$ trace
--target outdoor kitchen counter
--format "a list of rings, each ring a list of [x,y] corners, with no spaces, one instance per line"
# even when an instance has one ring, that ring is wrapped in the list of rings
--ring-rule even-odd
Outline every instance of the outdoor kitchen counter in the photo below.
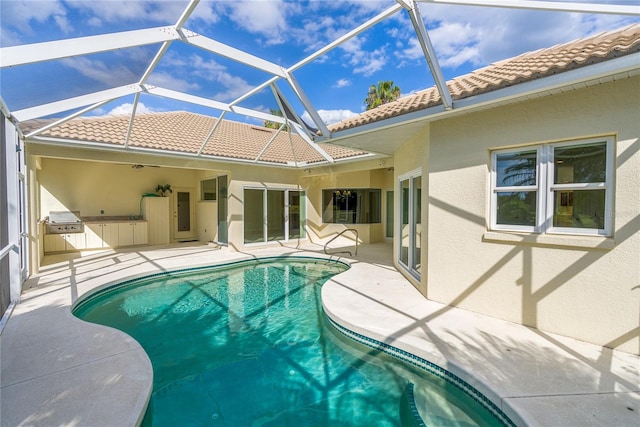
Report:
[[[137,218],[137,216],[89,216],[81,218],[84,223],[111,223],[132,222],[147,222],[145,219]]]

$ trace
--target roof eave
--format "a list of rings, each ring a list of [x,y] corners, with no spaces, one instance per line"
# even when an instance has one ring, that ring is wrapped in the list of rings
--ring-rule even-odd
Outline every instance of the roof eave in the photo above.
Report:
[[[569,88],[573,86],[616,76],[629,77],[640,73],[640,52],[617,58],[553,75],[461,99],[454,101],[453,109],[446,110],[442,104],[343,130],[332,133],[330,137],[320,137],[316,141],[354,148],[347,142],[349,138],[376,131],[404,125],[421,121],[425,123],[460,114],[466,114],[492,108],[499,105],[518,101],[551,93],[562,88]],[[367,149],[364,147],[356,147],[360,149]]]
[[[323,160],[315,162],[298,162],[297,166],[292,163],[283,163],[263,161],[255,161],[255,159],[244,159],[203,154],[197,155],[198,154],[171,150],[166,150],[143,147],[131,146],[125,147],[119,144],[97,142],[38,136],[26,138],[25,143],[32,143],[53,146],[77,149],[83,149],[121,153],[154,155],[164,157],[187,160],[191,160],[214,161],[222,163],[240,164],[247,165],[257,165],[269,167],[285,168],[294,170],[315,167],[325,166],[330,164],[330,162]],[[365,159],[369,159],[376,156],[375,154],[368,153],[349,157],[335,159],[335,163],[344,163],[352,161],[360,161]]]

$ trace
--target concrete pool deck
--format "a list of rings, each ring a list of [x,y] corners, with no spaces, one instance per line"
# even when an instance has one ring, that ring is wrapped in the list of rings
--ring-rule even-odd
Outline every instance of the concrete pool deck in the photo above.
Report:
[[[351,269],[329,280],[322,289],[323,306],[330,317],[350,330],[415,354],[456,374],[483,393],[519,425],[544,426],[636,426],[640,424],[640,357],[536,330],[425,300],[406,279],[392,267],[390,244],[360,246],[358,256],[341,258],[351,263]],[[77,298],[94,289],[132,277],[163,271],[267,256],[288,255],[318,256],[322,248],[312,244],[298,249],[278,246],[238,253],[199,244],[180,244],[163,247],[150,247],[86,254],[47,256],[40,273],[26,281],[21,303],[16,306],[0,337],[0,426],[59,426],[119,426],[134,425],[140,421],[151,389],[152,369],[146,354],[136,342],[121,332],[80,321],[71,315],[70,307]]]

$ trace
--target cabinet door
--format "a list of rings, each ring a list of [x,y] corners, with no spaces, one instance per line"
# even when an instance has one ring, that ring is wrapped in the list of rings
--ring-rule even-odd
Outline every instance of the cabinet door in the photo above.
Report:
[[[134,229],[135,223],[117,223],[118,231],[118,246],[130,246],[134,244]]]
[[[146,222],[138,222],[134,224],[133,245],[146,245],[148,241],[148,237],[147,224]]]
[[[60,252],[65,250],[66,243],[65,242],[64,234],[46,234],[44,237],[44,251],[48,253],[49,252]]]
[[[87,249],[97,249],[102,247],[102,224],[84,224],[84,231],[87,247]]]
[[[65,235],[66,247],[66,251],[81,250],[86,249],[86,242],[85,233],[69,233]]]
[[[102,224],[85,224],[85,229],[86,247],[90,249],[95,248],[103,248],[102,229]]]
[[[118,227],[118,223],[102,223],[102,233],[103,247],[108,247],[113,248],[119,246],[118,233],[119,235]]]

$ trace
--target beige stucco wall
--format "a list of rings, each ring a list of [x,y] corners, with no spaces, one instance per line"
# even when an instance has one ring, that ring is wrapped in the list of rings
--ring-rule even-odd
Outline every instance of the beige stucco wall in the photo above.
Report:
[[[565,94],[556,95],[431,124],[429,149],[428,216],[429,246],[426,295],[434,300],[594,343],[634,353],[640,353],[640,130],[638,123],[640,79],[636,78],[598,85]],[[550,239],[543,244],[529,244],[487,239],[489,162],[490,149],[514,145],[536,143],[595,136],[614,135],[616,142],[614,231],[613,241],[595,237]],[[583,247],[595,242],[601,245],[615,243],[613,249]],[[398,153],[395,160],[397,169],[401,161]]]
[[[428,268],[427,258],[429,253],[428,228],[423,225],[427,223],[429,206],[427,200],[429,180],[428,168],[429,164],[429,153],[430,129],[428,123],[394,153],[394,186],[395,192],[394,199],[396,224],[394,230],[393,250],[394,258],[394,266],[424,294],[428,294],[426,285],[427,279],[426,269]],[[400,194],[397,190],[399,179],[403,175],[422,168],[422,176],[421,225],[421,241],[420,239],[422,273],[419,281],[411,275],[407,273],[403,267],[398,261],[398,256],[400,249],[401,238],[398,234],[398,224],[401,213],[400,200]],[[408,231],[405,226],[401,231],[401,235],[406,235]]]
[[[136,169],[127,164],[119,164],[99,162],[43,158],[41,160],[42,168],[38,173],[41,186],[40,190],[41,204],[40,214],[45,217],[51,210],[65,210],[80,211],[82,216],[99,216],[102,212],[106,216],[138,215],[140,210],[140,199],[143,193],[154,193],[157,184],[171,184],[173,188],[196,188],[198,182],[196,170],[184,169],[147,167]]]
[[[292,169],[285,169],[253,165],[249,166],[240,166],[232,169],[229,175],[228,206],[228,245],[235,250],[241,250],[245,249],[244,240],[243,217],[244,213],[244,189],[248,187],[257,189],[261,188],[280,189],[300,189],[297,182],[299,171]]]

